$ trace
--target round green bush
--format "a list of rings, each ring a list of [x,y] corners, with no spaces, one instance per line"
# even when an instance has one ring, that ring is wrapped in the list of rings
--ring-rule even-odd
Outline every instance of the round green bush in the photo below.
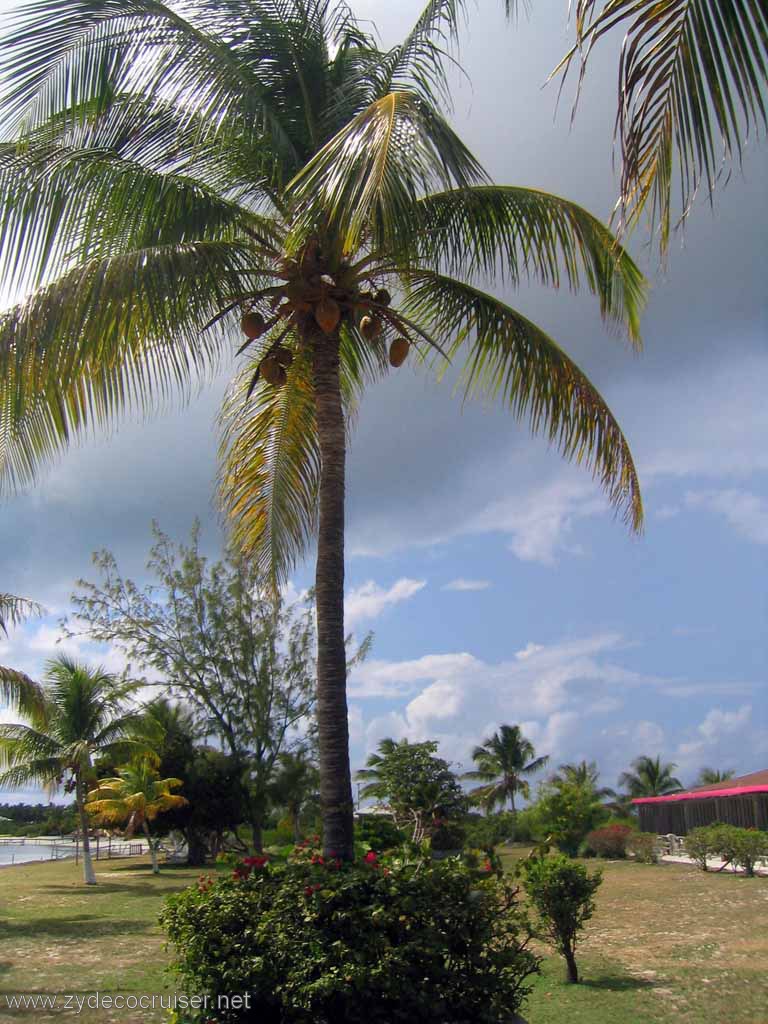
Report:
[[[511,1020],[529,989],[525,980],[538,969],[538,959],[528,948],[530,933],[526,916],[518,905],[518,888],[494,872],[490,860],[473,869],[454,859],[432,863],[422,860],[384,862],[372,851],[353,864],[324,860],[318,853],[303,850],[279,865],[251,857],[217,880],[202,876],[198,885],[169,897],[161,918],[175,953],[174,967],[186,992],[209,996],[205,1013],[179,1017],[179,1021],[214,1021],[218,1024],[367,1024],[487,1024]]]

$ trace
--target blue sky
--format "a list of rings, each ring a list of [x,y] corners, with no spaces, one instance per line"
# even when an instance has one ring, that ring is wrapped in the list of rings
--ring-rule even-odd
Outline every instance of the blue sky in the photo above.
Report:
[[[642,231],[629,244],[652,282],[640,357],[605,332],[592,300],[531,287],[505,297],[559,340],[600,387],[628,436],[641,475],[647,520],[645,535],[631,538],[585,471],[569,466],[496,406],[462,406],[448,379],[438,384],[409,364],[369,392],[353,438],[348,470],[348,624],[358,633],[375,631],[374,651],[350,682],[350,716],[354,768],[384,735],[439,739],[444,757],[466,766],[470,749],[503,722],[517,722],[553,762],[596,758],[609,785],[636,755],[661,753],[690,782],[704,764],[745,773],[768,765],[766,553],[768,549],[768,360],[765,276],[768,149],[747,149],[743,169],[717,197],[714,210],[700,199],[663,272]],[[111,438],[91,441],[58,462],[33,491],[0,505],[0,587],[42,600],[53,613],[0,641],[0,660],[39,675],[58,638],[56,626],[76,577],[90,575],[90,551],[107,545],[127,572],[141,577],[153,517],[176,538],[185,539],[195,515],[203,520],[206,546],[214,554],[221,539],[212,503],[216,445],[215,418],[223,377],[180,414],[176,409],[150,424],[128,423]],[[556,87],[540,88],[567,44],[566,4],[549,0],[511,28],[493,5],[483,2],[471,16],[462,56],[473,85],[458,82],[454,122],[497,181],[541,187],[568,196],[606,218],[614,201],[611,148],[616,52],[609,47],[592,68],[574,126],[569,128],[569,90],[555,116]],[[375,17],[386,40],[401,34],[418,12],[418,3],[355,4],[362,15]],[[119,654],[78,646],[78,653],[120,667]],[[294,574],[296,593],[312,582],[310,561]]]

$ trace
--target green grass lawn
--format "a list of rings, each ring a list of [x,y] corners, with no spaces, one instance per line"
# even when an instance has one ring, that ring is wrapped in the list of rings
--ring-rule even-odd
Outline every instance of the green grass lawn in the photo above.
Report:
[[[570,986],[564,983],[564,964],[549,952],[523,1015],[534,1024],[768,1024],[768,880],[709,874],[679,865],[647,866],[626,862],[604,863],[604,883],[598,894],[598,911],[587,928],[578,958],[584,984]],[[0,1022],[43,1022],[70,1018],[88,1024],[161,1022],[165,1011],[83,1010],[82,1014],[8,1010],[5,996],[20,993],[170,993],[173,981],[163,972],[168,960],[157,918],[164,895],[196,880],[197,869],[165,868],[159,877],[152,876],[145,861],[138,859],[98,863],[99,887],[83,887],[80,869],[70,862],[33,864],[0,870]],[[520,851],[502,854],[510,865]]]
[[[98,887],[82,885],[82,868],[66,861],[0,869],[0,1021],[40,1022],[67,1019],[88,1024],[113,1021],[122,1024],[161,1021],[167,1016],[164,1011],[89,1010],[54,1013],[40,1009],[8,1010],[5,995],[20,993],[159,993],[171,991],[171,981],[164,973],[168,958],[163,949],[164,937],[157,920],[164,896],[195,881],[200,870],[175,867],[163,868],[159,876],[152,875],[146,858],[97,862]]]
[[[673,864],[643,865],[627,861],[588,862],[589,867],[601,865],[605,879],[597,895],[597,911],[587,926],[577,956],[582,982],[577,986],[566,984],[564,962],[542,947],[546,959],[523,1014],[533,1024],[768,1024],[768,879],[701,872],[693,867]],[[501,854],[508,865],[527,850]]]

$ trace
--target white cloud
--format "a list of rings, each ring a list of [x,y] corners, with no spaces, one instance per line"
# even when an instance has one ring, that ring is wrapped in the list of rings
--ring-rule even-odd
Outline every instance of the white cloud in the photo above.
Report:
[[[386,608],[409,599],[426,586],[426,581],[400,578],[386,591],[373,581],[369,581],[349,591],[345,600],[345,623],[350,629],[360,622],[378,617]]]
[[[708,740],[716,740],[722,736],[737,732],[750,722],[752,709],[750,705],[743,705],[737,711],[729,712],[717,708],[710,710],[705,718],[698,728],[700,733]]]
[[[752,705],[744,704],[733,710],[725,710],[719,707],[712,708],[698,725],[689,732],[688,738],[678,744],[674,757],[682,772],[694,777],[703,766],[708,765],[718,768],[727,768],[746,760],[755,768],[762,768],[768,749],[768,728],[752,721]]]
[[[441,589],[448,591],[470,592],[483,590],[487,589],[491,586],[491,582],[487,580],[477,580],[461,578],[457,578],[444,585]]]
[[[758,544],[764,545],[768,544],[768,500],[744,490],[730,489],[718,491],[692,492],[686,493],[686,504],[691,507],[704,507],[724,517],[733,528],[746,539]]]
[[[525,493],[514,493],[488,505],[468,522],[464,532],[475,533],[499,532],[510,536],[508,547],[520,560],[554,566],[560,553],[581,554],[580,546],[567,542],[577,520],[605,512],[608,506],[589,479],[572,479],[569,472],[545,486],[532,489]]]

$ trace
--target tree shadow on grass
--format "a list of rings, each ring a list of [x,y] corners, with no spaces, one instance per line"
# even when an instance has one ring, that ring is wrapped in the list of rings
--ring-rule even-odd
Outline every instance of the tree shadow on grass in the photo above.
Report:
[[[653,988],[655,983],[648,979],[634,977],[621,974],[603,974],[595,978],[591,977],[582,978],[579,983],[581,987],[590,989],[622,992],[627,991],[634,991]]]
[[[154,926],[154,922],[148,921],[118,920],[109,920],[93,915],[82,914],[68,917],[50,918],[36,918],[22,922],[7,922],[0,925],[0,939],[12,942],[15,939],[42,937],[68,939],[91,939],[116,935],[145,932]]]
[[[119,893],[133,893],[144,896],[151,895],[164,895],[165,891],[152,884],[145,882],[134,884],[122,884],[118,882],[114,883],[108,881],[100,883],[96,886],[74,885],[65,886],[49,885],[44,887],[44,892],[60,895],[69,895],[94,899]]]

